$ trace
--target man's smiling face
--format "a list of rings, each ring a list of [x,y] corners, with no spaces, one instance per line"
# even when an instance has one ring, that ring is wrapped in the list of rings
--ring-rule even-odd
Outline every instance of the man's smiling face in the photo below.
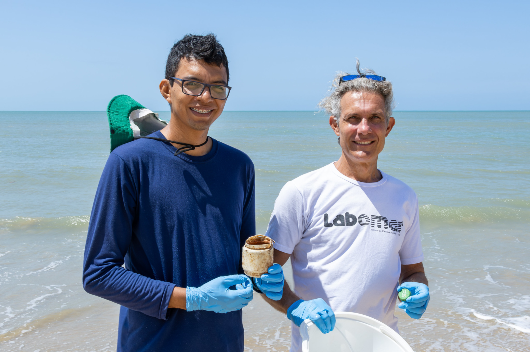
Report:
[[[341,98],[341,115],[339,118],[339,125],[333,124],[332,126],[335,132],[340,138],[340,143],[344,156],[349,162],[376,165],[379,153],[383,150],[385,143],[385,139],[390,132],[395,122],[392,116],[387,124],[385,117],[385,104],[384,99],[380,94],[372,92],[348,92]]]
[[[207,130],[211,125],[221,114],[225,106],[226,100],[213,99],[207,87],[200,96],[193,96],[182,93],[181,81],[175,80],[169,92],[169,96],[167,99],[171,106],[171,120],[178,124],[183,131],[187,129],[200,130]],[[210,65],[201,60],[188,59],[184,58],[180,61],[175,77],[187,80],[192,80],[204,83],[227,85],[227,74],[226,69],[222,66]]]

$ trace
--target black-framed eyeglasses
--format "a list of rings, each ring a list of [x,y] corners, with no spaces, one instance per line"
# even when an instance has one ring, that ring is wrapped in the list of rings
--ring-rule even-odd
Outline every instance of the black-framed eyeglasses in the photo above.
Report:
[[[381,76],[375,75],[346,75],[342,77],[341,77],[339,82],[339,86],[342,82],[350,81],[359,78],[365,78],[377,81],[386,81],[386,78]]]
[[[177,80],[181,82],[182,93],[193,96],[198,96],[202,95],[206,87],[209,89],[211,97],[215,99],[221,100],[225,100],[227,99],[231,89],[231,87],[225,85],[211,84],[204,83],[192,80],[181,79],[176,77],[170,77],[171,80]]]

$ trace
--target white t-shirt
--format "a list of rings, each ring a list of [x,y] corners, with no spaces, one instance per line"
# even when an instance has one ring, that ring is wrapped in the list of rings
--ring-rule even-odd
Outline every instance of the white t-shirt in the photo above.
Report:
[[[367,315],[383,322],[398,332],[397,319],[394,315],[401,265],[415,264],[423,261],[420,233],[417,195],[413,190],[402,182],[382,172],[383,179],[374,183],[358,182],[340,173],[333,163],[297,178],[285,184],[276,200],[267,233],[275,241],[274,248],[290,255],[295,285],[294,292],[303,300],[323,298],[335,312],[353,312]],[[301,339],[298,328],[292,323],[292,340],[291,351],[301,351]]]

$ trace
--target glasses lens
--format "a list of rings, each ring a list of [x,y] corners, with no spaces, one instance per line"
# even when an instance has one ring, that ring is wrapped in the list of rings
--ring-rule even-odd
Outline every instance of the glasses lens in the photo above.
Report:
[[[226,86],[216,85],[212,85],[210,88],[211,94],[213,98],[218,99],[226,99],[228,94],[228,89]]]
[[[197,96],[201,94],[204,88],[204,86],[202,83],[193,81],[185,81],[182,86],[184,91],[184,93],[191,95],[195,95]]]

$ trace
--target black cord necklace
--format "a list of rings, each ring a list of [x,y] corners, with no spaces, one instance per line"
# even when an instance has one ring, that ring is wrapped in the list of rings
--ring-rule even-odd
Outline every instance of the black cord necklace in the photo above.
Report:
[[[138,138],[143,138],[155,140],[160,141],[167,143],[170,143],[182,145],[184,147],[177,148],[176,152],[173,154],[176,156],[184,152],[190,151],[195,149],[204,145],[208,142],[208,135],[206,139],[202,144],[196,145],[191,144],[187,143],[183,143],[166,139],[164,139],[153,137],[140,137]]]

